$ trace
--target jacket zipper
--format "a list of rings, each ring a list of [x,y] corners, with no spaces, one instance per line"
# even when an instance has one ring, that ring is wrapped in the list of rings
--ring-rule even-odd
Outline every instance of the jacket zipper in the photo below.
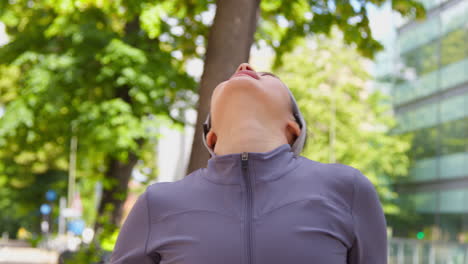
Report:
[[[246,189],[246,198],[247,202],[246,211],[246,237],[247,257],[247,264],[252,264],[252,228],[251,224],[252,220],[252,186],[251,179],[248,174],[248,153],[244,151],[241,155],[241,159],[242,171],[245,185]]]

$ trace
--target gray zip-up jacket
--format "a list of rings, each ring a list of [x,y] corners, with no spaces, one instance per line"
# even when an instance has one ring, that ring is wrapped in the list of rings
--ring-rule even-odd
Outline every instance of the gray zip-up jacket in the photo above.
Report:
[[[373,185],[360,171],[347,165],[319,163],[294,154],[287,143],[269,152],[257,153],[252,152],[214,156],[208,162],[207,168],[199,169],[177,182],[152,184],[138,199],[121,230],[111,260],[112,264],[136,263],[147,264],[159,263],[164,264],[354,264],[387,264],[386,223],[380,202]]]

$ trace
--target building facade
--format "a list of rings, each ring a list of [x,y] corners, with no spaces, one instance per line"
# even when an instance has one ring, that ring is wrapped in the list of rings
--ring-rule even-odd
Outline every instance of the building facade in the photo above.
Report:
[[[402,248],[390,248],[390,255],[400,255],[401,259],[410,256],[420,260],[406,263],[468,263],[468,253],[464,244],[468,244],[468,0],[420,0],[427,10],[426,19],[400,21],[395,30],[393,36],[383,41],[387,50],[377,56],[377,78],[388,85],[392,98],[393,109],[399,124],[393,133],[413,135],[413,146],[410,154],[411,164],[409,176],[396,183],[396,189],[399,194],[398,204],[402,212],[396,217],[386,217],[393,237],[415,239]],[[441,257],[437,258],[429,246],[424,249],[424,243],[429,241],[449,245],[453,252],[459,244],[461,252],[440,253],[444,258],[453,257],[453,262],[447,262]],[[418,240],[421,247],[418,254],[414,253]],[[435,262],[424,262],[423,257],[434,259]],[[393,244],[400,247],[404,242]],[[388,22],[395,24],[395,20]]]

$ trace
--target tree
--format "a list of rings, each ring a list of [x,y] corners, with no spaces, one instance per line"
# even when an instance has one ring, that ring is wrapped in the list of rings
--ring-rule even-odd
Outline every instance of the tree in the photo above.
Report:
[[[396,122],[392,114],[390,100],[378,90],[372,91],[370,85],[371,77],[366,68],[366,61],[354,48],[344,44],[340,33],[336,29],[329,39],[323,35],[309,38],[291,52],[284,55],[286,63],[276,70],[278,74],[294,93],[307,124],[308,140],[303,155],[313,160],[328,163],[340,163],[350,165],[362,171],[376,187],[387,214],[394,214],[399,211],[394,202],[397,197],[391,185],[397,178],[406,176],[410,163],[408,153],[411,147],[411,136],[399,135],[392,135],[391,131],[396,127]]]
[[[278,68],[282,63],[282,57],[286,52],[291,51],[297,42],[306,36],[320,33],[329,34],[332,27],[336,25],[343,33],[343,41],[347,44],[353,44],[362,55],[371,58],[376,51],[380,50],[382,46],[372,37],[367,14],[367,8],[369,4],[381,5],[386,1],[382,0],[348,1],[342,0],[327,1],[315,0],[296,0],[290,1],[272,0],[256,1],[218,0],[215,21],[210,30],[207,46],[207,54],[200,86],[197,110],[198,114],[188,172],[204,167],[209,156],[201,142],[202,130],[202,124],[208,112],[208,107],[213,89],[222,81],[227,79],[239,63],[248,61],[251,41],[255,39],[257,42],[262,41],[274,49],[276,56],[274,66]],[[413,0],[392,0],[392,8],[403,15],[421,18],[424,16],[424,9],[421,3]],[[256,19],[252,19],[253,14],[256,14]]]
[[[206,1],[192,9],[194,4],[177,1],[158,3],[151,1],[72,1],[64,0],[34,1],[19,0],[15,1],[0,1],[0,19],[5,25],[11,41],[0,49],[0,66],[3,74],[0,82],[1,98],[6,113],[0,119],[0,174],[1,186],[22,193],[34,182],[41,181],[53,171],[67,172],[71,138],[76,138],[78,142],[78,179],[86,186],[100,180],[104,182],[104,193],[99,209],[99,215],[106,218],[114,227],[120,223],[122,207],[131,173],[138,160],[145,160],[146,152],[154,153],[156,135],[153,130],[162,123],[164,118],[180,123],[180,113],[193,104],[196,86],[194,79],[186,74],[184,68],[185,57],[176,55],[182,49],[188,57],[196,56],[194,38],[205,35],[206,27],[197,16],[208,8]],[[187,34],[172,32],[169,23],[174,24],[174,20],[186,22]],[[17,78],[8,81],[7,71],[18,71]],[[19,180],[25,183],[20,186],[13,184]],[[41,199],[37,196],[31,199]]]

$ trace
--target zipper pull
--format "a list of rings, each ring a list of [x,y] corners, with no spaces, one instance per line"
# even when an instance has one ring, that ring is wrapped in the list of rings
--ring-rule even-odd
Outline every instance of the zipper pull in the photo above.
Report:
[[[248,153],[246,152],[242,152],[241,157],[242,168],[245,169],[248,167]]]

